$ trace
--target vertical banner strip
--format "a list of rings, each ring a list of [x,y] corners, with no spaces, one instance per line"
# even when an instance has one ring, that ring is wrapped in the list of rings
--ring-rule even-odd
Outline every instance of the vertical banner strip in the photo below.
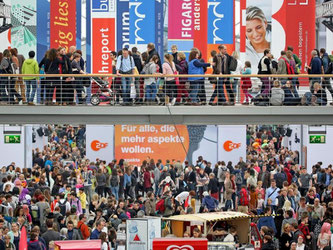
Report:
[[[137,47],[139,51],[145,51],[148,43],[155,43],[155,0],[130,0],[129,4],[130,12],[130,45]]]
[[[82,28],[81,24],[82,14],[82,0],[76,0],[76,48],[81,50],[81,40]]]
[[[19,53],[27,57],[30,50],[36,51],[37,36],[36,27],[37,18],[36,13],[37,15],[36,8],[36,0],[27,0],[23,2],[23,4],[21,0],[12,0],[11,13],[11,20],[12,24],[11,33],[12,47],[17,48]]]
[[[193,12],[194,20],[194,47],[198,48],[201,51],[203,59],[207,60],[207,49],[208,37],[207,39],[208,31],[208,5],[206,0],[196,0],[194,4]]]
[[[246,49],[246,0],[240,0],[240,51],[241,53],[245,53]]]
[[[51,42],[50,46],[53,48],[64,47],[67,51],[70,46],[76,46],[76,0],[69,0],[64,2],[57,0],[50,0],[51,8],[51,20],[50,24],[51,38]]]
[[[155,43],[157,52],[162,56],[164,53],[164,15],[163,10],[164,12],[164,6],[165,0],[156,0],[155,3]]]
[[[50,47],[50,2],[47,0],[38,0],[37,3],[37,22],[38,24],[36,28],[37,32],[37,60],[40,62],[44,56],[46,52]]]
[[[86,25],[86,64],[87,62],[86,68],[86,72],[91,73],[92,64],[91,51],[91,39],[92,41],[91,32],[91,1],[93,0],[87,0],[86,3]]]
[[[294,3],[289,1],[287,4],[287,10],[288,24],[293,23],[293,25],[286,25],[286,40],[287,46],[289,45],[293,46],[295,55],[296,53],[302,62],[302,69],[304,70],[305,63],[309,64],[311,59],[311,51],[315,48],[316,44],[315,10],[316,9],[316,5],[315,1],[299,1]]]
[[[116,19],[117,27],[117,38],[116,36],[117,44],[117,51],[121,50],[123,48],[129,48],[130,27],[129,18],[130,20],[129,13],[129,0],[117,0],[117,15]]]

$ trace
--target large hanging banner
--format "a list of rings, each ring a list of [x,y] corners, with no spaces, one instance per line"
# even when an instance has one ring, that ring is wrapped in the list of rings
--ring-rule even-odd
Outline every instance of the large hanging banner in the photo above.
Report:
[[[174,159],[182,162],[186,160],[191,164],[195,164],[198,157],[202,155],[207,161],[216,162],[217,160],[217,126],[203,126],[199,125],[195,126],[177,125],[176,126],[172,125],[115,125],[115,159],[126,159],[129,163],[139,165],[149,157],[155,160],[160,159],[164,162],[168,159],[170,161]]]
[[[0,29],[0,51],[2,51],[11,47],[11,34],[10,30],[12,26],[11,21],[11,0],[4,0],[0,2],[0,14],[2,17]]]
[[[23,54],[27,58],[30,50],[36,51],[37,38],[36,23],[37,23],[36,0],[24,0],[26,1],[18,0],[12,0],[11,13],[12,27],[11,32],[11,36],[12,42],[11,46],[18,49],[19,54]]]
[[[46,52],[50,47],[50,4],[49,0],[38,0],[37,3],[37,22],[38,24],[36,28],[37,28],[37,60],[40,62],[44,56]]]
[[[110,162],[114,159],[114,125],[86,125],[86,152],[87,158],[95,162],[97,158]]]
[[[112,61],[110,56],[110,52],[116,50],[115,38],[116,40],[116,34],[115,30],[116,26],[115,20],[116,18],[116,1],[114,0],[104,1],[106,0],[90,0],[91,7],[90,16],[90,25],[91,35],[90,39],[91,43],[91,51],[93,52],[91,55],[91,65],[92,73],[108,74],[112,72]]]
[[[235,48],[234,44],[235,38],[234,30],[235,25],[234,8],[234,0],[208,0],[208,47],[207,45],[208,59],[210,56],[210,51],[214,50],[218,51],[218,46],[221,44],[226,45],[228,53],[231,55]],[[200,37],[196,38],[200,40]]]
[[[257,73],[259,60],[263,57],[263,53],[266,48],[270,48],[272,53],[276,58],[280,58],[280,52],[290,46],[294,47],[294,53],[297,54],[302,61],[303,65],[307,62],[308,64],[311,57],[311,51],[315,46],[315,0],[241,0],[241,52],[246,55],[242,57],[251,62],[253,74]]]
[[[147,44],[151,43],[155,43],[155,0],[130,0],[129,4],[130,18],[129,23],[130,21],[130,47],[137,47],[139,51],[147,51]]]
[[[123,48],[129,48],[130,42],[130,21],[129,4],[129,0],[117,0],[117,46],[117,51],[121,50]]]
[[[193,8],[193,4],[194,0],[169,0],[168,7],[168,50],[170,53],[172,45],[177,45],[179,51],[186,52],[184,53],[189,53],[194,46],[194,41]]]
[[[246,125],[218,125],[218,160],[227,162],[230,161],[235,165],[239,162],[239,158],[242,157],[246,160],[246,151],[247,147],[246,142]]]
[[[50,47],[52,48],[65,47],[67,52],[71,46],[76,46],[76,0],[50,0],[50,13],[51,17],[50,26]]]

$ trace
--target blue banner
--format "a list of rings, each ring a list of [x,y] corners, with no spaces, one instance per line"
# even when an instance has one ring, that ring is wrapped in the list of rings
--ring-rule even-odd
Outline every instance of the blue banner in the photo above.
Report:
[[[137,46],[139,50],[146,49],[146,45],[149,43],[155,43],[155,0],[130,0],[129,7],[130,5],[130,42],[131,46]]]
[[[130,23],[129,4],[129,0],[117,0],[117,20],[116,18],[117,26],[117,42],[116,47],[118,51],[125,47],[129,49],[130,39]]]
[[[76,0],[76,48],[80,50],[81,50],[81,37],[82,29],[81,25],[82,9],[82,5],[81,0]]]
[[[163,58],[164,50],[164,39],[163,41],[164,35],[164,11],[163,13],[164,8],[164,4],[165,0],[155,0],[155,46],[157,51],[162,58]]]
[[[234,0],[208,0],[208,44],[218,44],[222,43],[227,44],[233,44],[234,38]]]
[[[37,3],[37,24],[38,24],[36,28],[37,30],[37,60],[40,62],[43,58],[47,50],[49,49],[50,45],[50,4],[49,0],[38,0]]]

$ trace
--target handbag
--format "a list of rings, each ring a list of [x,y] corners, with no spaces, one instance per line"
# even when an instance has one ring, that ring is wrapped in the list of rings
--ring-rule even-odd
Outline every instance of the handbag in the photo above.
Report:
[[[134,82],[132,80],[130,87],[130,98],[135,99],[136,97],[136,91]]]

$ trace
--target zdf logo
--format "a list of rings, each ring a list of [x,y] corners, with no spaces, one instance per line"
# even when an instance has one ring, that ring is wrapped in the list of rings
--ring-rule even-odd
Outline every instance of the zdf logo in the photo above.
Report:
[[[231,141],[225,141],[225,144],[224,142],[223,147],[226,152],[230,152],[241,147],[241,143],[235,143]]]
[[[100,151],[99,150],[107,147],[108,145],[108,143],[103,143],[98,140],[95,140],[91,142],[91,146],[92,150],[96,151]]]

